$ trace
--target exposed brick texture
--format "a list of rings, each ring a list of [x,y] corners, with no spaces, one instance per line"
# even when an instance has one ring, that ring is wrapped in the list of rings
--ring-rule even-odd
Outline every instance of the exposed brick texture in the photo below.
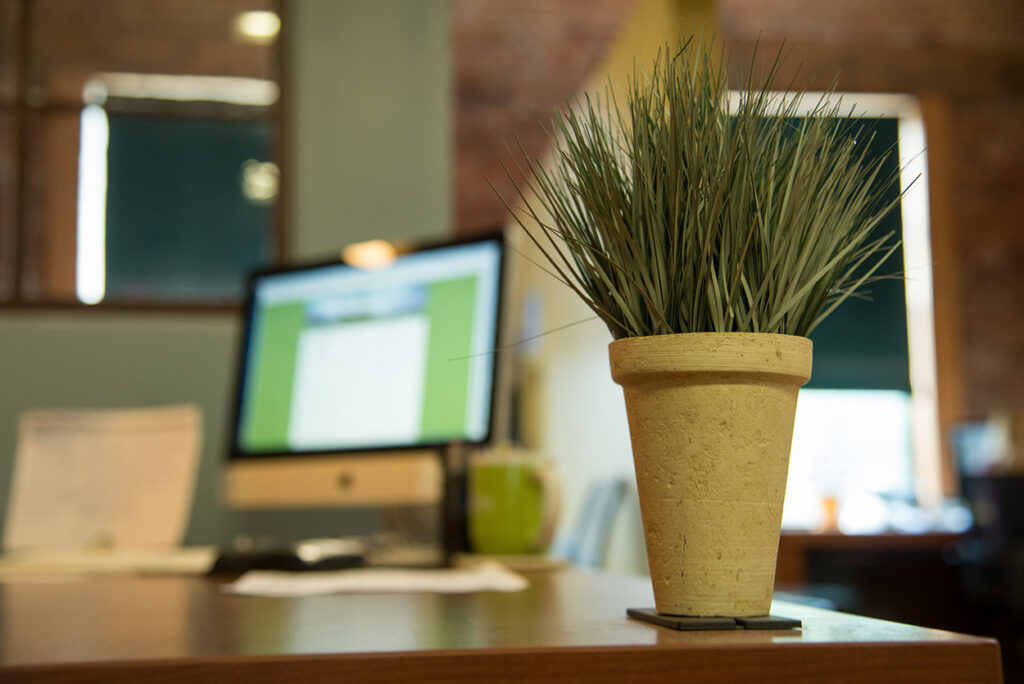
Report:
[[[219,0],[215,2],[198,2],[194,0],[137,0],[129,3],[118,0],[47,0],[31,4],[33,29],[28,36],[29,48],[37,57],[28,67],[28,93],[31,100],[80,102],[83,83],[95,72],[116,71],[236,76],[262,78],[276,78],[272,51],[264,47],[227,40],[232,20],[240,11],[275,8],[272,0]]]
[[[975,416],[1008,409],[1024,409],[1024,124],[1024,83],[1023,79],[1014,94],[959,100],[954,107],[954,119],[959,123],[954,155],[957,161],[954,171],[957,226],[963,303],[964,363],[967,406]]]
[[[633,0],[592,0],[582,3],[571,0],[451,0],[452,34],[456,77],[456,134],[455,193],[456,223],[459,233],[470,233],[505,223],[508,213],[486,179],[495,185],[502,197],[511,199],[514,191],[499,161],[507,155],[506,145],[516,149],[516,135],[529,155],[542,157],[548,145],[547,127],[557,107],[576,94],[603,54],[633,6]]]

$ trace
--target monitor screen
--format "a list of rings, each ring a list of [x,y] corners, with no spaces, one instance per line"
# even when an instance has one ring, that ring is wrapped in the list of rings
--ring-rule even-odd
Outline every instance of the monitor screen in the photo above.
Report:
[[[494,383],[494,350],[497,344],[503,245],[498,237],[423,249],[397,256],[388,266],[363,269],[341,262],[257,274],[251,278],[232,453],[234,457],[411,448],[455,442],[482,443],[490,437]]]

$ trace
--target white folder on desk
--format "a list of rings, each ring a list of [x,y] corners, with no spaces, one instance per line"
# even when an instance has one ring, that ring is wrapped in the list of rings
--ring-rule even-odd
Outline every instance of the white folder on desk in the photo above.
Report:
[[[191,511],[202,440],[202,415],[197,405],[183,405],[141,409],[107,410],[45,410],[25,412],[20,418],[17,454],[4,532],[4,547],[7,552],[37,549],[170,548],[181,544]]]

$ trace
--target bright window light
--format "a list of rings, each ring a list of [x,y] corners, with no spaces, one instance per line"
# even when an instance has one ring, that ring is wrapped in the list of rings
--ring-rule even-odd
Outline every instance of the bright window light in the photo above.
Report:
[[[933,281],[929,223],[929,204],[925,131],[922,118],[916,109],[899,118],[899,152],[901,165],[903,244],[910,375],[912,389],[913,433],[913,450],[918,476],[918,497],[923,504],[936,505],[942,500],[942,480],[941,463],[937,455],[941,453],[937,396],[937,365],[935,347],[935,329],[933,309]]]
[[[102,72],[93,74],[84,89],[84,96],[88,102],[101,102],[108,98],[152,99],[185,102],[205,101],[212,102],[222,102],[236,105],[265,107],[276,103],[280,93],[278,85],[270,80],[244,77],[133,73],[128,72]]]
[[[81,117],[77,224],[76,292],[80,301],[87,304],[99,303],[105,296],[106,208],[107,180],[107,154],[109,135],[109,123],[104,109],[96,104],[84,107]]]
[[[911,447],[911,398],[906,392],[895,390],[824,390],[802,389],[799,396],[783,521],[784,528],[815,529],[826,526],[824,501],[833,499],[841,510],[844,505],[866,497],[906,499],[914,496],[914,477],[912,460],[908,457]]]
[[[925,131],[917,100],[908,94],[836,93],[842,103],[841,111],[855,116],[896,118],[898,124],[902,222],[910,391],[801,390],[791,461],[783,526],[790,528],[814,529],[824,523],[823,514],[831,503],[839,507],[840,527],[862,532],[877,526],[878,501],[915,500],[922,507],[936,509],[942,505],[942,467],[937,404],[937,381]],[[785,100],[798,99],[796,116],[812,114],[823,93],[772,93]],[[738,107],[743,93],[730,92],[729,107]],[[842,516],[843,498],[849,503],[847,515]]]

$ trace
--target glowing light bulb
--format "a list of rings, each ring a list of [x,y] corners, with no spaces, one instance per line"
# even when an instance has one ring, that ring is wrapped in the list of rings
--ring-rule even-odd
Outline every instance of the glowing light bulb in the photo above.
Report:
[[[275,12],[265,11],[250,11],[241,13],[234,18],[233,29],[236,36],[243,41],[263,45],[267,45],[273,43],[280,31],[281,23],[279,16]]]
[[[397,253],[396,248],[390,243],[384,240],[377,239],[358,243],[354,243],[344,248],[342,252],[342,258],[346,263],[359,268],[371,269],[386,267],[394,261]]]

